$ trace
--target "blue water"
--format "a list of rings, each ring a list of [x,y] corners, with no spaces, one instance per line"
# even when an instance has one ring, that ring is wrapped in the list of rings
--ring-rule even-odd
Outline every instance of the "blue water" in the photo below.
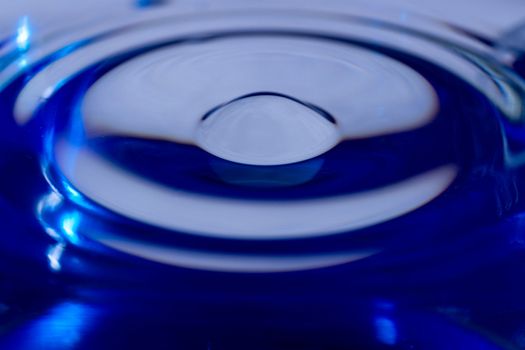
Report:
[[[524,150],[521,122],[512,122],[481,92],[460,77],[432,63],[391,48],[344,38],[300,33],[268,32],[260,33],[228,33],[190,40],[217,40],[224,36],[290,36],[357,46],[386,55],[420,73],[434,89],[440,106],[431,122],[416,129],[365,138],[345,140],[319,156],[291,164],[261,166],[242,164],[219,158],[193,144],[118,135],[90,137],[82,129],[78,113],[85,94],[94,83],[117,66],[154,49],[183,44],[184,39],[160,43],[104,60],[77,73],[43,104],[29,123],[21,127],[14,121],[13,110],[16,98],[31,76],[68,51],[56,54],[29,68],[0,93],[0,215],[3,230],[0,239],[0,348],[39,349],[146,348],[155,342],[155,348],[208,349],[505,349],[525,345],[525,284],[521,277],[525,271],[523,198],[524,174],[518,157],[509,160],[509,148],[514,156]],[[407,214],[366,227],[334,234],[292,239],[234,239],[174,230],[127,217],[102,206],[75,188],[57,165],[53,152],[56,140],[63,137],[88,149],[125,172],[165,187],[210,198],[292,202],[358,193],[380,188],[451,163],[459,170],[455,179],[438,197]],[[380,252],[358,261],[320,268],[280,273],[231,273],[164,265],[113,250],[90,238],[90,233],[98,231],[199,252],[215,252],[261,256],[294,256],[376,249]],[[37,203],[54,191],[64,197],[57,207],[39,213]],[[514,69],[523,74],[521,60]]]

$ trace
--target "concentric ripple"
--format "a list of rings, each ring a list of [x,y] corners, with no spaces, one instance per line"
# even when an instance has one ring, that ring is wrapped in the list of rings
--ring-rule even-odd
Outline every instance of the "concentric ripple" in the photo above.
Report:
[[[11,112],[2,131],[9,146],[39,158],[42,178],[28,202],[36,208],[40,225],[53,237],[80,247],[122,252],[165,264],[197,269],[234,272],[274,272],[321,268],[344,264],[450,232],[461,234],[514,210],[521,185],[514,175],[519,163],[505,132],[506,128],[523,122],[523,82],[509,67],[493,58],[485,44],[453,32],[441,37],[370,19],[296,12],[291,22],[289,12],[259,12],[255,13],[222,13],[140,20],[117,27],[111,26],[58,47],[56,42],[40,43],[39,51],[19,46],[5,56],[5,69],[0,72],[0,109]]]

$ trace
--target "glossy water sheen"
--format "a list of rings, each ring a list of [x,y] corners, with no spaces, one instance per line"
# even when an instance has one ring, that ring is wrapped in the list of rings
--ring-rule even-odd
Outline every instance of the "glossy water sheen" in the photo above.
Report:
[[[512,51],[512,62],[500,63],[495,44],[444,30],[443,37],[369,19],[310,13],[269,12],[212,15],[178,16],[143,21],[83,34],[66,43],[41,41],[33,51],[27,24],[23,22],[6,56],[0,56],[0,172],[0,204],[3,227],[0,271],[5,277],[0,298],[0,316],[9,322],[0,344],[7,348],[95,348],[165,344],[169,349],[316,349],[381,348],[420,349],[498,349],[523,344],[525,324],[524,284],[517,279],[523,271],[524,102],[523,61],[518,50]],[[35,310],[43,310],[36,319],[25,316]]]

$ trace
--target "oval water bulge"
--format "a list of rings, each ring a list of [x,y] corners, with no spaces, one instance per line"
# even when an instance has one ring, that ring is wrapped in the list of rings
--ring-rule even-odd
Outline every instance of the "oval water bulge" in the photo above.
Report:
[[[319,156],[334,147],[340,141],[340,135],[333,118],[317,107],[307,104],[288,96],[276,93],[257,93],[241,97],[215,108],[204,116],[198,128],[196,139],[199,146],[210,153],[223,159],[242,164],[268,166],[295,163]]]

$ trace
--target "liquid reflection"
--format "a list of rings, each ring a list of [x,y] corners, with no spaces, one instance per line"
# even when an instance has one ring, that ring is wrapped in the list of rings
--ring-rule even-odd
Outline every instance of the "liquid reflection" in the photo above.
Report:
[[[37,204],[36,211],[37,218],[42,225],[47,234],[51,237],[63,243],[68,242],[74,244],[78,244],[80,240],[78,233],[78,227],[80,223],[80,215],[76,212],[69,211],[65,212],[61,212],[60,210],[63,206],[63,197],[55,192],[51,192],[43,197]],[[60,213],[57,217],[57,212]]]
[[[82,224],[81,213],[75,211],[52,192],[41,200],[37,208],[38,218],[48,234],[59,242],[48,249],[47,256],[51,270],[59,272],[62,268],[60,260],[68,242],[85,248],[90,245],[80,237],[87,237],[93,241],[118,251],[155,262],[181,267],[211,271],[250,273],[264,273],[316,269],[348,263],[365,258],[378,253],[382,249],[372,249],[350,250],[342,252],[280,255],[276,254],[234,254],[220,251],[214,252],[203,250],[192,250],[174,246],[155,244],[146,240],[135,240],[118,235],[118,230],[109,226],[94,225],[95,216],[85,220],[86,224]]]
[[[398,342],[399,338],[398,332],[398,328],[395,321],[393,320],[392,315],[394,313],[395,307],[393,303],[384,301],[380,301],[382,302],[378,302],[376,314],[374,318],[374,324],[376,335],[377,340],[381,343],[392,346]]]
[[[5,349],[71,349],[76,348],[97,317],[97,311],[89,306],[84,304],[72,301],[64,301],[51,308],[42,315],[23,325],[15,331],[11,332],[7,337],[0,340],[0,345]]]
[[[30,45],[31,33],[31,29],[28,17],[22,17],[19,22],[15,39],[18,50],[23,53],[29,49]]]
[[[203,235],[227,238],[260,239],[269,239],[300,238],[344,232],[374,225],[397,217],[419,208],[441,194],[455,179],[457,172],[456,166],[448,165],[392,185],[367,192],[334,197],[288,202],[263,202],[244,200],[213,198],[167,188],[128,173],[91,152],[82,148],[71,150],[71,145],[62,142],[57,149],[57,159],[65,175],[77,189],[87,197],[103,206],[135,220],[166,228]],[[244,220],[235,220],[241,216]]]
[[[61,230],[65,235],[68,241],[74,244],[78,243],[79,239],[77,233],[80,218],[78,214],[74,213],[72,214],[67,214],[62,216],[59,226]]]
[[[50,268],[54,271],[59,272],[62,268],[60,260],[64,251],[65,247],[65,244],[61,243],[57,243],[57,244],[50,246],[49,250],[48,251],[47,256],[49,263]]]
[[[305,255],[291,254],[287,256],[253,254],[249,255],[245,254],[231,254],[200,251],[193,251],[158,245],[154,245],[145,241],[138,241],[107,235],[100,237],[94,237],[97,241],[118,251],[155,262],[182,267],[212,271],[243,273],[268,273],[320,269],[349,263],[363,259],[378,253],[381,249],[320,254]]]
[[[374,322],[376,329],[377,335],[377,339],[382,343],[388,345],[396,345],[398,338],[396,327],[394,321],[388,318],[384,317],[377,317]]]

